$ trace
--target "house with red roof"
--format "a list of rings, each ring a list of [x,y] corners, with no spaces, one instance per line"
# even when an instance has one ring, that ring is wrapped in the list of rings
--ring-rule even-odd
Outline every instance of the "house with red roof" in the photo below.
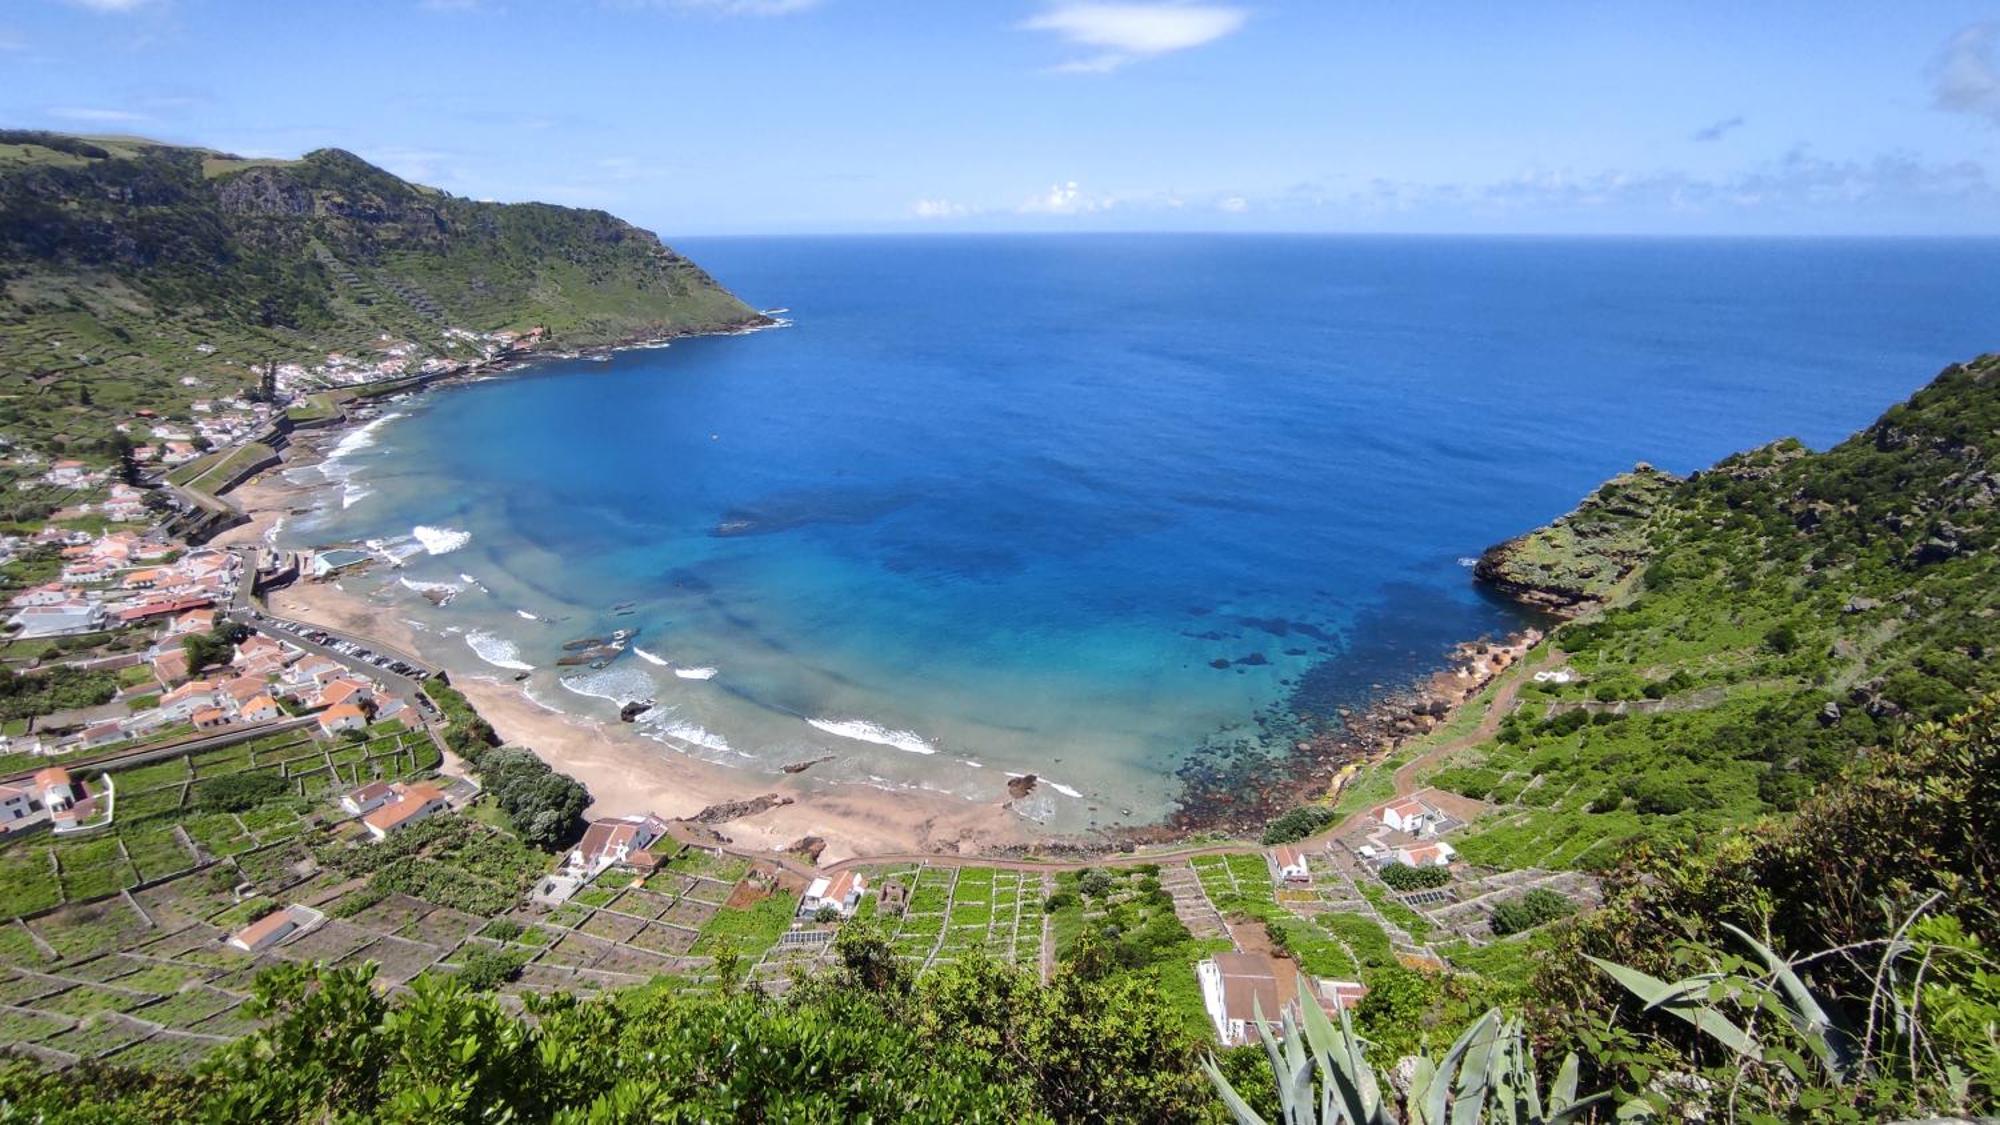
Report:
[[[326,916],[322,912],[299,904],[293,904],[268,914],[238,931],[226,940],[228,945],[242,952],[258,953],[305,933],[321,924]]]
[[[363,825],[374,838],[380,840],[397,831],[419,822],[447,808],[448,804],[442,792],[430,783],[404,785],[397,783],[391,785],[397,792],[397,798],[382,805],[363,817]]]
[[[1310,884],[1311,874],[1305,854],[1298,849],[1280,845],[1271,854],[1272,863],[1281,882],[1292,884]]]
[[[367,714],[359,707],[350,703],[343,703],[327,709],[319,714],[317,718],[319,729],[327,736],[334,736],[351,731],[363,731],[368,724]]]
[[[581,840],[568,857],[567,866],[575,876],[585,879],[592,878],[610,866],[628,861],[635,852],[643,851],[666,834],[666,824],[657,817],[647,814],[595,820],[587,828]]]
[[[853,916],[867,888],[867,880],[859,873],[849,869],[831,878],[825,876],[814,879],[802,896],[797,913],[801,916],[812,916],[828,906],[837,910],[843,918]]]
[[[157,707],[160,712],[171,720],[180,721],[190,720],[196,711],[222,707],[222,698],[214,681],[202,679],[191,681],[169,691],[160,697]]]

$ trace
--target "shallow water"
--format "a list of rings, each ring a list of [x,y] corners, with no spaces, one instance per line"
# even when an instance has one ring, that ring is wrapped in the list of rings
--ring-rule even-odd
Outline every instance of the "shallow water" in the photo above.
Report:
[[[710,240],[681,246],[754,305],[789,307],[793,327],[562,363],[397,404],[395,417],[342,442],[323,513],[286,523],[288,544],[370,539],[405,562],[371,581],[432,631],[426,653],[458,671],[515,674],[541,702],[607,717],[627,698],[658,699],[633,753],[687,753],[760,770],[833,753],[812,775],[997,798],[1010,771],[1049,780],[1022,811],[1059,828],[1158,820],[1181,791],[1174,769],[1205,743],[1283,741],[1290,713],[1355,701],[1434,665],[1453,641],[1510,630],[1519,618],[1472,589],[1464,562],[1488,544],[1556,516],[1604,477],[1643,459],[1680,471],[1785,434],[1828,445],[2000,333],[2000,254],[1993,243],[1736,241],[1709,242],[1108,236],[991,238]],[[602,670],[557,667],[564,641],[639,627],[637,646]],[[441,609],[396,579],[460,588]]]

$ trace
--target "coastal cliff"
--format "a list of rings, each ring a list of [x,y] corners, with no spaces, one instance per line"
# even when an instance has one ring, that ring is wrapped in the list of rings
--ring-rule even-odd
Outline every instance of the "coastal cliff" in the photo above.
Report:
[[[333,353],[366,358],[394,349],[410,361],[471,359],[490,333],[539,334],[538,347],[566,350],[752,326],[768,322],[656,236],[602,211],[529,203],[483,203],[403,180],[345,151],[323,148],[296,160],[264,160],[137,139],[0,130],[0,371],[0,423],[25,433],[94,437],[93,420],[79,405],[181,414],[196,382],[216,393],[256,387],[258,369],[273,363],[318,364]]]
[[[1601,485],[1572,511],[1549,525],[1484,550],[1473,570],[1477,580],[1519,601],[1551,612],[1567,614],[1604,603],[1647,557],[1654,518],[1682,480],[1643,463]]]

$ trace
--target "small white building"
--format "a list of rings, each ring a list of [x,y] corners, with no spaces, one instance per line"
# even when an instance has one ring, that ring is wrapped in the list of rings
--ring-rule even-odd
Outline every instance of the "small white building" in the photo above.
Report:
[[[326,917],[319,911],[299,904],[294,904],[268,914],[233,934],[227,941],[228,945],[243,952],[257,953],[300,935],[318,926]]]
[[[393,833],[427,818],[449,807],[443,793],[434,786],[426,783],[407,785],[396,783],[391,786],[397,793],[396,797],[363,817],[364,828],[378,841]]]
[[[824,907],[834,907],[844,919],[853,915],[866,891],[867,885],[865,877],[855,871],[845,871],[830,879],[824,876],[814,879],[802,896],[798,912],[799,916],[811,916]]]
[[[398,791],[388,782],[374,781],[341,796],[338,802],[346,812],[353,816],[364,816],[399,796]]]
[[[1261,953],[1221,952],[1197,964],[1196,973],[1206,1010],[1222,1045],[1232,1047],[1257,1042],[1259,1019],[1275,1036],[1280,1032],[1282,1016],[1287,1013],[1299,1020],[1300,981],[1304,980],[1307,992],[1330,1017],[1358,1003],[1367,990],[1357,981],[1319,980],[1302,975],[1293,962]]]
[[[1305,854],[1297,849],[1287,846],[1279,846],[1273,852],[1271,858],[1281,882],[1292,884],[1310,884],[1311,875]]]
[[[1374,818],[1389,828],[1419,835],[1435,818],[1435,813],[1423,802],[1413,797],[1406,797],[1388,803],[1373,810]]]
[[[595,820],[591,822],[576,848],[571,851],[566,866],[572,876],[587,880],[616,864],[630,861],[636,853],[642,853],[666,834],[666,824],[657,817],[647,814]]]
[[[25,786],[0,785],[0,828],[31,819],[38,810],[32,789]]]
[[[1394,862],[1413,867],[1446,867],[1455,859],[1456,853],[1450,844],[1440,840],[1397,847],[1392,854]]]

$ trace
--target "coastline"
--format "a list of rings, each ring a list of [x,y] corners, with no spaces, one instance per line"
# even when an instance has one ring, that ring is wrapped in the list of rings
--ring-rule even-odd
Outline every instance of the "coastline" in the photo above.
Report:
[[[554,768],[579,778],[592,792],[591,816],[614,816],[647,812],[712,826],[725,842],[761,851],[801,851],[827,863],[871,855],[920,853],[1019,857],[1031,854],[1101,855],[1217,831],[1252,831],[1291,806],[1338,796],[1339,784],[1444,721],[1540,639],[1531,628],[1496,643],[1470,642],[1457,646],[1440,668],[1399,686],[1384,685],[1337,716],[1301,717],[1312,729],[1288,749],[1254,763],[1238,762],[1219,785],[1186,784],[1180,808],[1156,824],[1071,834],[1046,832],[1010,809],[1010,793],[997,791],[990,801],[853,782],[815,782],[806,764],[783,775],[756,773],[685,756],[595,719],[550,708],[507,679],[474,673],[452,680],[507,742],[532,748]],[[227,491],[248,519],[216,537],[217,546],[267,545],[286,516],[305,511],[321,486],[286,481],[284,471],[316,464],[364,419],[344,418],[287,447],[281,464]],[[426,638],[394,612],[339,584],[302,581],[269,595],[274,612],[321,624],[435,659],[436,637]],[[435,378],[408,393],[480,381],[542,361],[653,346],[697,333],[675,332],[558,354],[530,349]],[[759,314],[760,323],[702,334],[741,334],[784,323]]]
[[[593,719],[547,708],[510,681],[472,674],[451,680],[507,743],[529,747],[553,767],[582,781],[593,795],[592,817],[653,812],[670,819],[697,820],[719,832],[725,842],[760,851],[811,850],[815,840],[823,843],[817,857],[828,863],[873,854],[927,852],[974,854],[1025,850],[1048,841],[1007,808],[1003,797],[988,803],[908,790],[891,790],[853,783],[819,784],[804,775],[770,776],[714,764],[672,752]],[[273,612],[379,640],[422,654],[426,640],[389,610],[335,583],[301,582],[268,595]]]

